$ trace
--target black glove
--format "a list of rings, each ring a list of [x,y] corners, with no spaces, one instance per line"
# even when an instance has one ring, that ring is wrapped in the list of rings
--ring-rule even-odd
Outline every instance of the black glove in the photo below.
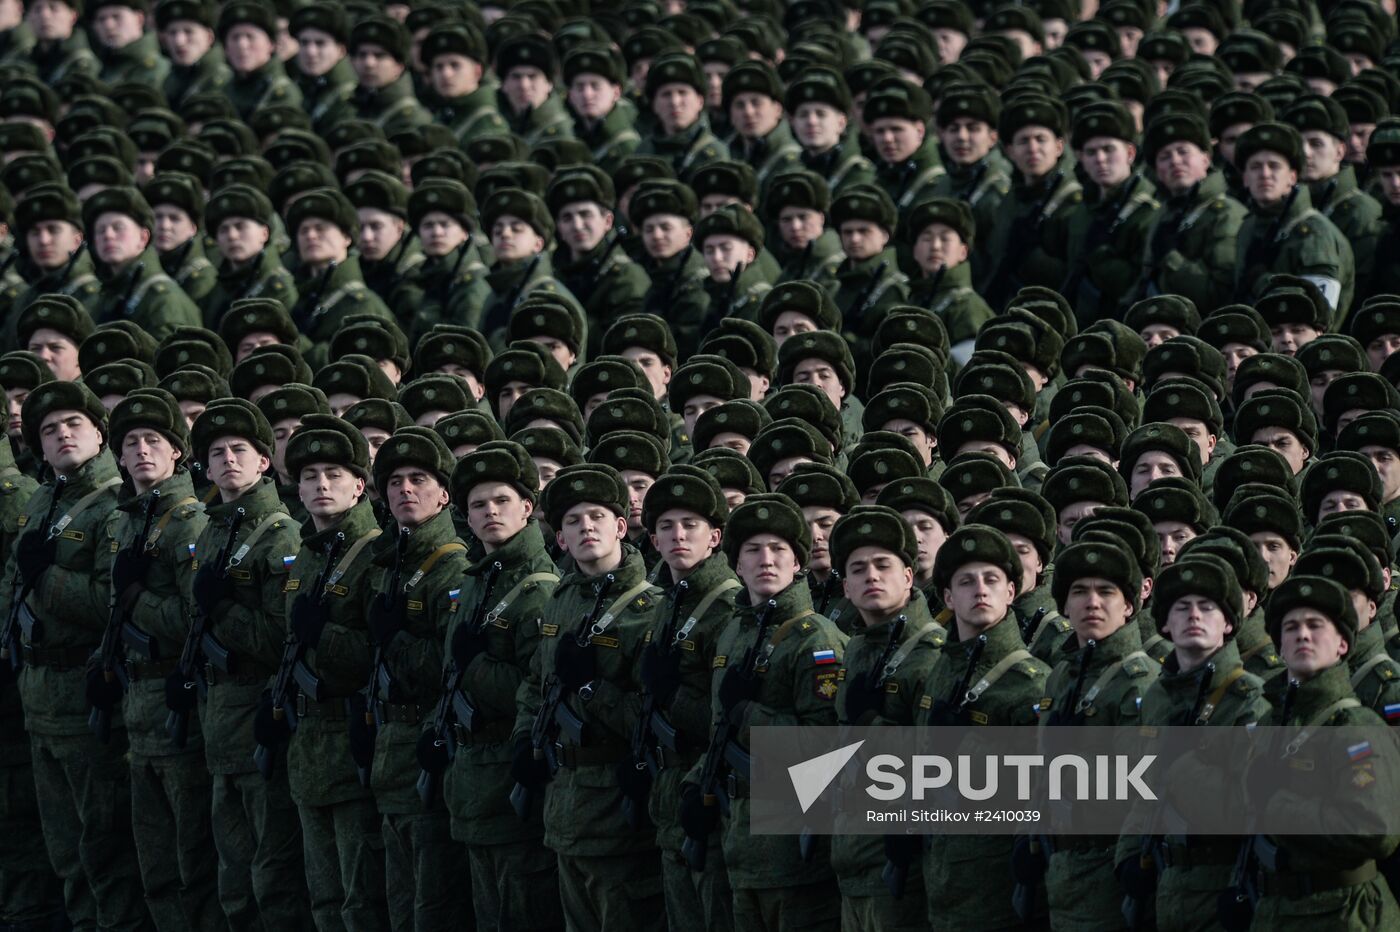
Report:
[[[683,785],[679,808],[679,821],[685,835],[696,840],[702,840],[708,837],[719,824],[719,813],[717,805],[705,806],[700,787],[696,784],[688,783]]]
[[[1127,894],[1140,901],[1147,902],[1155,896],[1157,882],[1156,864],[1150,862],[1147,866],[1143,866],[1141,856],[1134,855],[1124,860],[1116,866],[1115,873],[1121,886]]]
[[[85,691],[87,702],[91,708],[110,711],[120,702],[123,694],[123,688],[119,679],[114,675],[110,681],[105,676],[100,664],[95,664],[86,670]]]
[[[664,651],[655,641],[644,648],[641,656],[640,673],[641,682],[654,699],[658,707],[666,708],[680,687],[680,652],[674,648]]]
[[[291,725],[285,714],[279,718],[274,714],[272,698],[265,694],[255,714],[253,729],[255,742],[265,748],[274,749],[288,741],[291,735]]]
[[[622,794],[626,797],[635,801],[645,811],[645,802],[649,796],[653,780],[650,770],[644,762],[630,754],[616,765],[616,774]]]
[[[575,691],[594,680],[596,676],[597,664],[596,649],[591,643],[579,644],[576,638],[569,636],[561,638],[555,654],[555,672],[566,688]]]
[[[145,582],[153,561],[150,555],[144,552],[138,552],[129,546],[118,551],[113,561],[111,576],[112,591],[120,595],[133,586],[144,586]]]
[[[511,762],[511,775],[514,781],[527,789],[536,791],[543,788],[552,778],[547,761],[535,758],[532,744],[529,737],[521,737],[516,743]]]
[[[314,649],[319,642],[326,623],[325,613],[319,601],[309,593],[303,593],[292,603],[290,622],[291,631],[300,643],[310,649]]]
[[[399,631],[403,630],[406,624],[406,600],[392,598],[388,592],[380,592],[372,599],[368,611],[367,624],[374,643],[381,646],[387,645]]]
[[[46,531],[34,529],[21,536],[16,542],[16,564],[24,587],[31,589],[35,586],[45,571],[56,562],[58,537],[49,538]]]
[[[886,859],[900,868],[910,866],[921,857],[924,850],[924,839],[923,835],[899,834],[884,835],[884,847]]]
[[[845,723],[861,725],[880,713],[882,706],[882,690],[877,690],[868,672],[861,672],[848,680],[844,694],[845,709],[844,718]]]
[[[195,683],[177,671],[167,676],[165,683],[165,694],[166,706],[170,711],[178,713],[187,713],[195,708],[198,698],[198,690]]]
[[[487,652],[487,636],[484,629],[476,631],[471,623],[461,623],[454,629],[451,645],[451,655],[458,669],[465,670],[472,660],[480,654]]]
[[[745,716],[748,704],[757,693],[757,679],[748,677],[739,667],[733,667],[727,670],[720,683],[718,690],[718,699],[726,720],[739,725]]]
[[[222,573],[222,569],[212,564],[202,564],[196,572],[192,584],[193,597],[197,607],[207,617],[213,618],[217,605],[232,596],[232,578]]]
[[[1033,847],[1032,837],[1022,835],[1015,838],[1010,861],[1011,874],[1014,882],[1027,886],[1036,886],[1041,882],[1048,868],[1048,862],[1045,851],[1038,846]]]
[[[430,730],[421,734],[416,747],[416,757],[421,769],[435,775],[443,773],[452,759],[446,741],[440,741],[435,733]]]

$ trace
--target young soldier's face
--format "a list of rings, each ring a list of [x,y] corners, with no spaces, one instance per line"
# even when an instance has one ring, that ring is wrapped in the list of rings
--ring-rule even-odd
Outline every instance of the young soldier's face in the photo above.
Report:
[[[1316,339],[1320,334],[1316,328],[1308,324],[1302,323],[1285,323],[1270,327],[1272,348],[1274,352],[1290,356],[1295,355],[1301,347]]]
[[[357,245],[363,258],[369,261],[381,261],[399,242],[405,230],[405,221],[398,216],[376,208],[357,208],[357,215],[359,226]]]
[[[698,417],[706,411],[719,406],[723,401],[716,396],[704,395],[696,395],[687,400],[683,407],[682,418],[687,434],[693,435]]]
[[[931,515],[921,510],[912,509],[902,512],[903,518],[913,531],[918,545],[918,554],[916,562],[917,577],[921,580],[930,579],[937,553],[947,538],[947,534],[940,522]]]
[[[819,211],[804,207],[788,206],[780,210],[778,220],[779,231],[786,245],[795,250],[805,249],[807,245],[822,235],[825,230],[825,216]]]
[[[831,557],[829,549],[829,542],[832,529],[841,516],[839,512],[832,508],[819,506],[803,506],[802,510],[812,537],[812,542],[807,568],[812,571],[820,574],[825,573],[832,569]]]
[[[783,459],[774,464],[767,476],[769,490],[776,490],[783,480],[790,476],[797,466],[815,461],[809,457],[800,455]]]
[[[599,75],[584,73],[576,76],[570,85],[568,93],[569,103],[578,114],[586,119],[597,120],[609,114],[620,98],[622,93],[621,86]]]
[[[1280,535],[1271,531],[1257,531],[1249,535],[1269,569],[1268,589],[1273,589],[1285,580],[1298,556],[1297,551]]]
[[[1091,179],[1101,187],[1114,187],[1126,181],[1132,171],[1137,149],[1123,140],[1107,137],[1094,137],[1086,141],[1079,154],[1080,160]]]
[[[628,532],[634,534],[642,530],[644,526],[642,520],[643,503],[646,493],[655,482],[655,477],[639,470],[627,469],[620,473],[629,492]]]
[[[106,5],[95,10],[92,20],[92,27],[94,35],[100,44],[109,49],[119,49],[141,38],[146,15],[129,7],[121,5]]]
[[[1165,627],[1169,638],[1176,647],[1196,653],[1210,654],[1223,645],[1231,626],[1225,614],[1213,600],[1201,595],[1189,595],[1176,600],[1170,609]]]
[[[298,491],[299,497],[308,514],[317,522],[330,522],[350,510],[364,493],[365,481],[346,467],[339,464],[319,463],[308,465],[302,468],[298,477]]]
[[[1328,492],[1322,499],[1318,509],[1317,521],[1330,515],[1354,511],[1367,511],[1371,510],[1362,496],[1354,491],[1339,489]]]
[[[232,436],[218,439],[210,445],[206,473],[211,482],[223,492],[240,494],[257,483],[270,466],[270,458],[260,452],[247,439]]]
[[[1193,143],[1185,141],[1177,141],[1164,146],[1157,154],[1154,165],[1158,179],[1171,195],[1183,194],[1210,174],[1211,162],[1209,154]]]
[[[292,436],[301,424],[301,417],[293,417],[280,420],[272,424],[274,443],[272,461],[273,469],[281,476],[286,474],[285,467],[285,456],[288,443]]]
[[[215,35],[211,29],[192,20],[175,20],[167,25],[160,33],[160,43],[173,64],[186,67],[196,64],[212,47],[215,41]]]
[[[402,466],[392,472],[386,484],[386,496],[391,512],[401,526],[416,527],[438,514],[449,503],[449,493],[439,478],[427,470],[416,466]]]
[[[843,585],[846,596],[867,621],[874,621],[892,614],[905,606],[911,597],[914,573],[896,554],[882,547],[866,546],[858,548],[849,555],[846,561]]]
[[[491,239],[493,251],[498,260],[505,262],[517,261],[536,255],[545,248],[545,241],[531,226],[522,219],[509,215],[503,215],[496,220],[491,230]]]
[[[1359,452],[1370,459],[1376,470],[1381,481],[1383,503],[1388,503],[1400,496],[1400,452],[1390,447],[1373,445],[1362,446]]]
[[[154,239],[157,250],[162,253],[178,248],[191,240],[198,233],[198,228],[193,219],[183,210],[171,205],[161,204],[153,207],[154,225]]]
[[[1034,180],[1044,177],[1054,168],[1063,153],[1065,141],[1048,128],[1033,125],[1020,128],[1012,138],[1008,151],[1008,156],[1018,170],[1029,179]]]
[[[26,244],[29,257],[42,269],[47,270],[57,268],[66,263],[83,241],[82,231],[72,224],[61,220],[44,220],[34,224],[26,233]]]
[[[297,36],[297,63],[300,70],[311,77],[319,77],[328,72],[346,56],[347,50],[345,46],[338,42],[329,34],[311,27],[303,27]]]
[[[1265,150],[1251,155],[1244,166],[1243,177],[1244,183],[1254,201],[1261,206],[1270,207],[1281,203],[1291,192],[1298,182],[1298,173],[1282,155]]]
[[[1288,463],[1293,475],[1299,475],[1306,464],[1309,454],[1308,450],[1293,431],[1280,427],[1262,427],[1256,431],[1249,442],[1269,447],[1279,453]]]
[[[905,161],[917,151],[924,141],[926,134],[926,127],[914,121],[890,117],[876,119],[869,127],[869,133],[875,144],[878,155],[885,163],[894,164]]]
[[[502,84],[502,90],[512,108],[518,112],[543,105],[548,99],[553,89],[552,84],[548,77],[541,69],[529,66],[517,65],[509,70]]]
[[[558,544],[581,564],[592,564],[606,559],[617,552],[626,533],[627,521],[603,505],[591,503],[581,503],[568,510],[562,518],[562,527],[557,530]]]
[[[468,523],[476,537],[482,541],[488,553],[493,552],[524,529],[533,511],[533,503],[521,496],[514,487],[504,483],[484,483],[474,486],[469,492],[465,506]]]
[[[448,255],[469,240],[469,233],[459,220],[441,211],[429,211],[421,220],[418,227],[418,234],[423,246],[424,253],[430,257],[440,257]]]
[[[1152,482],[1162,478],[1182,476],[1181,467],[1174,457],[1165,452],[1157,450],[1148,450],[1140,455],[1129,476],[1130,499],[1135,499]]]
[[[651,350],[640,347],[627,347],[620,354],[636,363],[646,377],[655,397],[661,398],[664,394],[671,378],[672,371],[670,366],[666,365],[658,354]]]
[[[800,361],[794,366],[792,382],[796,384],[809,384],[821,389],[831,401],[834,407],[839,411],[846,394],[846,390],[835,368],[826,360],[813,358]]]
[[[731,123],[740,135],[753,139],[764,138],[777,127],[782,118],[783,110],[781,103],[765,94],[751,91],[745,91],[735,95],[729,106]]]
[[[311,217],[302,221],[297,232],[298,253],[302,261],[312,267],[326,266],[330,263],[343,261],[348,255],[350,244],[349,236],[339,227],[328,220],[316,217]]]
[[[719,283],[727,283],[741,264],[747,266],[755,260],[757,251],[755,247],[740,237],[727,234],[716,234],[706,237],[702,245],[702,254],[712,280]]]
[[[270,62],[275,51],[274,39],[260,28],[248,23],[240,23],[232,27],[225,33],[223,42],[225,55],[231,69],[236,73],[247,74],[256,71]]]
[[[641,233],[644,247],[652,258],[660,261],[674,256],[690,244],[693,233],[693,227],[689,220],[678,215],[658,214],[646,218],[642,224]]]
[[[799,568],[796,553],[788,542],[775,534],[763,533],[750,537],[741,546],[735,569],[737,574],[744,582],[752,599],[768,599],[784,590],[793,583]]]
[[[809,102],[798,105],[792,119],[793,132],[801,145],[807,150],[819,153],[829,150],[841,141],[848,125],[848,116],[835,108],[825,103]]]
[[[935,50],[940,63],[945,64],[956,62],[969,41],[968,35],[955,29],[941,28],[933,30],[935,42]],[[1047,29],[1047,44],[1048,46],[1049,33]]]
[[[915,261],[924,272],[931,275],[941,268],[953,268],[967,260],[969,253],[968,247],[958,232],[948,225],[934,222],[928,225],[919,235],[913,247],[913,257]]]
[[[270,229],[266,225],[248,218],[231,217],[222,221],[216,233],[216,241],[220,252],[229,262],[242,263],[254,258],[264,247],[270,238]]]
[[[773,331],[775,342],[779,348],[788,338],[802,333],[815,332],[818,328],[816,322],[804,312],[793,310],[784,310],[778,314],[774,322]]]
[[[653,545],[671,570],[674,578],[682,578],[711,556],[719,545],[722,532],[696,513],[683,509],[669,509],[658,518],[651,539]]]
[[[658,119],[665,134],[672,135],[690,127],[700,118],[705,104],[705,98],[688,84],[671,83],[660,86],[652,100],[652,108]]]
[[[359,428],[362,435],[365,439],[369,450],[369,460],[372,465],[379,450],[391,435],[389,431],[379,427],[363,426]]]
[[[889,244],[890,232],[878,224],[864,220],[850,220],[841,224],[839,232],[843,250],[849,258],[855,261],[863,261],[876,257]]]
[[[1374,173],[1380,192],[1388,203],[1392,205],[1400,205],[1400,166],[1388,166],[1376,169]]]
[[[370,43],[363,43],[356,48],[351,57],[351,62],[360,86],[369,89],[380,89],[395,81],[403,74],[405,67],[404,63],[398,61],[383,47]]]
[[[1102,578],[1090,577],[1075,580],[1071,583],[1064,607],[1064,613],[1074,630],[1080,647],[1084,646],[1089,640],[1101,641],[1122,627],[1133,614],[1133,606],[1116,584]]]
[[[927,430],[922,426],[909,419],[895,418],[885,423],[881,429],[900,434],[908,439],[914,446],[919,454],[922,463],[926,466],[931,465],[934,449],[936,445],[936,435]]]
[[[1350,133],[1348,139],[1346,161],[1355,164],[1364,164],[1366,160],[1366,150],[1371,136],[1377,127],[1377,123],[1360,123],[1352,122],[1350,126]]]
[[[943,595],[945,604],[952,610],[957,621],[972,630],[983,631],[993,626],[1006,616],[1015,597],[1016,587],[1001,568],[985,562],[970,562],[956,569]]]
[[[1057,516],[1057,535],[1061,544],[1066,545],[1070,543],[1074,526],[1081,520],[1090,516],[1101,507],[1104,507],[1103,503],[1094,501],[1071,502],[1060,510]]]
[[[1161,565],[1164,567],[1174,562],[1182,547],[1191,540],[1198,536],[1193,527],[1179,521],[1164,521],[1154,523],[1154,529],[1158,537],[1161,554]]]
[[[83,413],[71,410],[50,412],[41,422],[40,435],[43,458],[56,472],[63,474],[82,465],[97,455],[102,443],[102,436],[96,425]]]
[[[961,165],[973,165],[989,154],[997,140],[997,134],[994,128],[984,121],[968,117],[957,117],[945,126],[940,126],[938,131],[941,142],[953,161]]]
[[[119,455],[120,464],[140,490],[149,489],[172,476],[181,453],[164,434],[149,428],[139,428],[126,432]]]
[[[557,218],[558,234],[577,258],[597,247],[614,225],[614,213],[591,201],[566,204],[561,209]]]
[[[26,349],[40,357],[49,368],[55,380],[64,381],[74,381],[81,377],[79,362],[79,347],[67,336],[50,328],[38,328],[30,336]]]
[[[136,222],[134,218],[115,211],[109,211],[98,216],[93,225],[93,245],[98,258],[109,265],[118,266],[135,259],[142,253],[151,240],[151,232]]]
[[[61,41],[71,37],[79,15],[76,9],[61,0],[36,0],[28,5],[26,18],[33,29],[38,40],[45,41]]]
[[[1299,607],[1289,611],[1282,620],[1279,649],[1291,678],[1306,680],[1335,665],[1348,653],[1348,645],[1335,624],[1328,618],[1310,607]]]
[[[1023,535],[1017,534],[1007,534],[1008,538],[1017,554],[1022,570],[1022,574],[1018,586],[1018,591],[1024,593],[1029,591],[1035,587],[1039,576],[1044,568],[1043,562],[1033,541]]]
[[[1302,178],[1306,181],[1317,181],[1332,178],[1341,168],[1346,152],[1346,145],[1344,141],[1326,132],[1318,130],[1310,130],[1302,133],[1304,160]]]

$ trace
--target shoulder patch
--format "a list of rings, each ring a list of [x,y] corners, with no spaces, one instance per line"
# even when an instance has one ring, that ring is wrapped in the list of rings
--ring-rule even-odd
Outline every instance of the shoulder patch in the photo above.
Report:
[[[814,675],[814,692],[817,697],[829,701],[835,698],[838,689],[838,682],[835,670],[817,670]]]
[[[1150,670],[1149,662],[1140,658],[1134,658],[1123,665],[1123,672],[1130,677],[1136,678],[1146,675]]]

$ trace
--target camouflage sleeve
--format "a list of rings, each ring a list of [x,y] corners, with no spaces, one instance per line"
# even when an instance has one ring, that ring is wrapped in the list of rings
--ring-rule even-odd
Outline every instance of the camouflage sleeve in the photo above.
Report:
[[[543,702],[543,664],[545,651],[540,648],[540,628],[543,623],[543,616],[537,618],[515,623],[517,646],[523,638],[523,629],[533,628],[533,648],[528,655],[520,655],[521,664],[517,669],[525,671],[520,678],[516,693],[516,718],[512,737],[513,741],[530,734],[537,714]]]
[[[781,709],[755,701],[748,712],[743,738],[745,745],[749,742],[748,729],[757,726],[790,725],[835,725],[837,721],[835,698],[838,686],[838,679],[844,663],[846,637],[824,618],[807,637],[794,637],[791,650],[784,651],[781,665],[774,663],[767,676],[781,676],[789,689],[789,695],[785,697],[787,708]]]
[[[287,630],[285,584],[288,574],[285,558],[295,555],[301,547],[298,527],[293,521],[284,521],[282,527],[270,533],[259,545],[257,555],[251,555],[245,562],[252,576],[252,584],[257,590],[256,602],[250,606],[235,602],[213,627],[213,632],[230,650],[253,657],[267,666],[275,668],[280,662]]]
[[[208,520],[202,510],[196,510],[189,518],[172,520],[162,533],[159,543],[159,559],[166,564],[176,589],[175,597],[168,593],[142,589],[131,610],[132,623],[153,636],[178,642],[184,638],[188,630],[188,620],[192,603],[192,576],[191,565],[194,558],[194,544]]]
[[[333,620],[328,622],[315,649],[315,662],[318,673],[338,680],[347,679],[359,682],[367,677],[374,650],[366,621],[368,602],[362,596],[351,601],[348,591],[361,592],[373,588],[370,582],[373,572],[371,566],[372,552],[366,547],[347,568],[339,584],[329,587],[324,606]],[[344,624],[354,620],[354,625]]]
[[[71,568],[56,564],[41,576],[31,597],[43,616],[60,617],[76,625],[98,631],[104,630],[110,611],[110,580],[112,557],[106,532],[107,516],[100,513],[104,506],[101,500],[93,504],[92,511],[78,517],[64,534],[85,533],[93,539],[82,543],[90,549],[88,568]],[[64,539],[60,538],[59,564],[63,562]],[[115,500],[115,492],[106,498],[106,507],[110,508]]]
[[[1233,201],[1225,201],[1220,209],[1210,211],[1214,216],[1207,232],[1199,238],[1201,248],[1189,257],[1176,249],[1167,252],[1155,274],[1155,279],[1160,292],[1180,294],[1193,300],[1204,313],[1227,302],[1233,290],[1237,262],[1242,262],[1243,254],[1239,252],[1242,225],[1247,212],[1243,206]]]
[[[472,659],[464,678],[473,698],[493,717],[505,718],[516,714],[522,689],[529,678],[528,672],[534,664],[540,637],[539,617],[554,588],[554,583],[542,583],[520,595],[509,611],[510,618],[488,625],[487,636],[493,648]],[[461,617],[459,623],[466,623],[470,617]],[[539,700],[537,691],[534,709],[538,707]],[[499,643],[501,648],[498,652],[494,646]],[[459,614],[469,609],[461,608]]]
[[[411,625],[424,633],[418,637],[406,629],[398,632],[385,648],[385,658],[396,682],[401,683],[407,695],[422,696],[434,695],[439,688],[444,660],[444,644],[454,616],[460,612],[460,584],[467,561],[464,553],[453,553],[440,562],[414,592],[422,603],[425,618],[416,625]],[[385,581],[373,590],[381,589]]]

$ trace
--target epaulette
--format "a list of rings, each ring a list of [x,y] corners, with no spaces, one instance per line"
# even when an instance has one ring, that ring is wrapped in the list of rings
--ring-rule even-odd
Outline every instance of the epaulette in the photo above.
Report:
[[[1026,660],[1020,661],[1013,665],[1012,669],[1016,670],[1029,678],[1046,675],[1050,672],[1050,667],[1038,659],[1032,657]]]
[[[1135,657],[1126,661],[1123,665],[1122,669],[1125,674],[1133,678],[1144,676],[1151,672],[1154,664],[1149,658]]]

